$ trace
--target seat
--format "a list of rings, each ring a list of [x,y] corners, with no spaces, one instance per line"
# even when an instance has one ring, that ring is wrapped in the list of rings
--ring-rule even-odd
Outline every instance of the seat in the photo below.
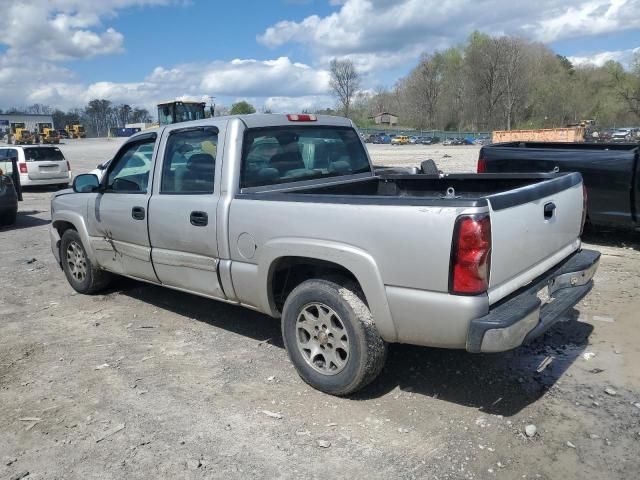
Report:
[[[307,169],[300,153],[298,150],[280,153],[279,153],[272,156],[269,162],[269,167],[277,169],[282,177],[288,172],[292,170]]]
[[[214,192],[215,159],[210,154],[202,153],[191,155],[187,162],[186,168],[176,171],[175,181],[177,193],[188,192]]]

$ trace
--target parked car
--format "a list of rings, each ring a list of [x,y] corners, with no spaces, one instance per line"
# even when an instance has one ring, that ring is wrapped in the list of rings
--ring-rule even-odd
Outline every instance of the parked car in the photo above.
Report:
[[[548,171],[579,172],[583,177],[588,199],[586,215],[589,223],[598,226],[612,226],[638,229],[640,225],[640,146],[630,144],[579,143],[514,142],[485,145],[480,151],[477,169],[479,173],[534,172]]]
[[[614,142],[628,142],[632,141],[633,129],[629,128],[621,128],[614,131],[610,139]]]
[[[439,139],[438,137],[427,136],[423,136],[422,138],[421,136],[419,143],[423,145],[430,145],[438,143]]]
[[[491,143],[491,138],[488,136],[481,136],[473,140],[473,144],[480,145],[486,145]]]
[[[52,199],[51,248],[70,285],[79,293],[92,294],[106,287],[114,273],[256,310],[281,319],[283,342],[297,372],[312,386],[329,394],[344,395],[357,391],[376,377],[384,364],[389,341],[486,352],[510,350],[540,335],[591,290],[600,254],[579,248],[584,191],[579,173],[512,175],[377,175],[350,119],[311,115],[257,114],[214,118],[165,126],[133,135],[121,146],[100,181],[92,174],[77,175],[72,190],[58,191]],[[154,152],[148,165],[139,168],[135,160],[144,148]],[[278,146],[268,160],[262,153],[265,143]]]
[[[18,201],[21,200],[19,178],[17,171],[17,163],[14,158],[9,158],[0,156],[0,226],[5,225],[11,225],[15,223],[18,209]],[[1,155],[5,152],[0,152]]]
[[[21,186],[50,185],[59,185],[65,188],[68,186],[72,178],[72,173],[70,165],[59,148],[55,146],[9,146],[7,147],[0,147],[0,157],[16,157],[18,166]]]
[[[393,137],[391,141],[391,145],[408,145],[409,143],[409,137],[404,135],[398,135],[394,137]]]
[[[391,136],[385,134],[383,135],[377,135],[374,139],[372,143],[377,144],[390,144],[392,140]]]

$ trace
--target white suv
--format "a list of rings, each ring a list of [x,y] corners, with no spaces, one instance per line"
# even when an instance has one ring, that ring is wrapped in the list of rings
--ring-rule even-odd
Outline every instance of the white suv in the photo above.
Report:
[[[70,165],[59,148],[54,146],[15,146],[11,145],[6,147],[0,147],[0,168],[14,156],[17,160],[20,176],[21,186],[50,185],[59,185],[66,188],[72,180],[72,174]]]

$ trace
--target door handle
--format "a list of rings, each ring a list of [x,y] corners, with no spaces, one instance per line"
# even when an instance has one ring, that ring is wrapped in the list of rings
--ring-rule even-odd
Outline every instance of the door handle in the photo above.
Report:
[[[198,211],[192,211],[190,215],[190,223],[194,226],[207,226],[208,224],[208,215],[206,212]]]
[[[556,207],[556,205],[552,202],[550,202],[544,205],[544,218],[547,220],[551,218],[554,214]]]
[[[145,218],[145,209],[142,207],[136,206],[132,208],[132,218],[136,220],[144,220]]]

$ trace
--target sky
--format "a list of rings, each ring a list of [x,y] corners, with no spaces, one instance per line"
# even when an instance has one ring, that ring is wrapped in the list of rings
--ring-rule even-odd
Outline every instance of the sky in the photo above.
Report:
[[[98,98],[145,107],[154,112],[156,102],[172,99],[200,99],[228,106],[241,99],[281,113],[336,105],[330,94],[328,66],[332,58],[350,58],[363,76],[363,89],[390,87],[416,64],[421,54],[461,44],[475,29],[492,35],[511,34],[544,43],[577,64],[601,64],[611,59],[628,64],[635,50],[640,52],[640,0],[523,1],[507,0],[203,0],[0,0],[0,108],[23,107],[37,102],[64,109],[84,106],[91,99]]]

